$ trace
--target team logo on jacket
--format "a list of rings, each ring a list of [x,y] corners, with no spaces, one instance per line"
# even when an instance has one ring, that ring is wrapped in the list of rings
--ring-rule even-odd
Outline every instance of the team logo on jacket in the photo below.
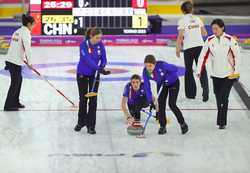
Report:
[[[101,54],[100,46],[96,47],[98,48],[98,55],[102,55]]]
[[[144,95],[144,90],[141,90],[140,97],[143,97]]]

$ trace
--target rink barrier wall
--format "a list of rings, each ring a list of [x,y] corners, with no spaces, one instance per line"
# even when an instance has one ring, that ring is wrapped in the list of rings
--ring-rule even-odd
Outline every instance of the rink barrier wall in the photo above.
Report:
[[[236,82],[234,85],[235,90],[236,90],[240,97],[243,102],[248,109],[249,111],[250,109],[250,97],[247,92],[244,88],[243,84],[240,82]]]
[[[104,35],[103,37],[103,41],[106,46],[166,46],[171,45],[174,43],[172,42],[176,40],[176,35],[174,34],[159,34],[157,35],[153,34],[150,34],[146,35]],[[33,36],[32,39],[32,46],[59,46],[57,47],[64,46],[79,46],[82,41],[83,41],[84,37],[82,36]],[[247,45],[250,44],[250,34],[240,34],[242,35],[238,35],[241,37],[240,42]],[[0,36],[0,37],[8,42],[10,41],[11,37],[11,36],[7,35],[9,36]]]
[[[169,41],[176,38],[174,35],[165,35],[161,34],[159,35],[107,35],[103,36],[103,41],[105,45],[110,46],[167,46]],[[32,46],[79,46],[82,41],[83,41],[84,37],[80,36],[33,36],[32,39]],[[2,36],[5,40],[9,42],[11,37],[12,36]]]

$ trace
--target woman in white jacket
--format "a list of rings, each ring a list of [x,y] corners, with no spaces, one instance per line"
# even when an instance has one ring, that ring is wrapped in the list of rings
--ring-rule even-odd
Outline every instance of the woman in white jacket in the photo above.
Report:
[[[197,88],[193,72],[193,64],[195,60],[196,65],[197,65],[200,54],[204,44],[204,41],[202,36],[207,36],[207,32],[205,28],[204,24],[201,19],[197,16],[192,14],[193,12],[193,5],[190,1],[185,1],[181,6],[182,11],[184,15],[178,22],[178,34],[176,48],[176,56],[180,58],[180,53],[182,45],[183,45],[184,54],[184,58],[185,68],[186,68],[184,81],[185,87],[185,94],[187,98],[191,99],[195,99],[197,91]],[[201,76],[200,78],[200,82],[203,90],[202,97],[203,95],[203,100],[204,102],[208,101],[209,97],[209,92],[208,79],[206,69],[204,69],[204,71]]]
[[[11,83],[8,92],[4,107],[5,112],[6,111],[18,111],[19,108],[24,108],[25,106],[20,103],[19,98],[20,93],[21,89],[22,79],[22,65],[24,65],[24,59],[29,65],[30,63],[31,51],[31,31],[35,23],[35,19],[31,16],[23,15],[22,18],[22,22],[23,26],[15,31],[12,36],[11,40],[10,45],[6,59],[6,65],[5,69],[10,71]]]
[[[217,119],[217,124],[219,127],[219,129],[225,129],[227,124],[228,100],[233,83],[239,78],[240,56],[240,50],[237,41],[231,36],[225,33],[225,26],[223,20],[219,19],[215,19],[211,24],[214,35],[210,36],[206,41],[201,53],[198,64],[198,76],[200,76],[205,68],[206,63],[210,63],[211,67],[211,77],[213,81],[214,93],[216,97],[217,106],[218,110]]]

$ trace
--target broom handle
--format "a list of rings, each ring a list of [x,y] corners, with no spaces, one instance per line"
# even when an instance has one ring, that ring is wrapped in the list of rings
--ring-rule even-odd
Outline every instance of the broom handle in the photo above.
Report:
[[[98,69],[97,69],[95,73],[95,74],[94,78],[95,76],[94,80],[91,90],[91,92],[94,92],[94,89],[96,84],[97,78],[99,74]],[[98,68],[100,64],[100,60],[98,60]]]
[[[94,92],[94,90],[96,83],[97,79],[99,72],[98,74],[98,70],[96,70],[95,75],[94,81],[91,89],[91,92]]]
[[[73,105],[71,106],[75,106],[75,104],[59,90],[56,88],[55,87],[51,82],[47,79],[39,72],[34,68],[28,64],[26,55],[25,53],[25,49],[22,39],[21,42],[22,40],[22,45],[24,53],[24,58],[27,60],[23,60],[24,63],[33,71],[45,81],[54,89],[62,96],[71,104]]]
[[[141,110],[148,115],[147,119],[146,120],[143,128],[142,135],[144,135],[149,119],[152,117],[152,111],[151,110],[148,112],[143,109]]]
[[[40,72],[39,72],[27,63],[28,62],[24,60],[24,63],[34,72],[39,76],[45,81],[54,89],[62,96],[71,104],[73,105],[71,106],[75,106],[75,104],[59,90],[56,88],[55,87],[53,84],[42,75],[41,74]]]
[[[151,108],[149,112],[145,111],[147,110],[142,109],[142,112],[146,113],[148,116],[146,120],[143,128],[142,135],[144,135],[146,129],[149,119],[153,116]],[[158,96],[156,97],[159,97],[163,88],[163,85],[162,85],[159,90],[158,95],[157,93]]]

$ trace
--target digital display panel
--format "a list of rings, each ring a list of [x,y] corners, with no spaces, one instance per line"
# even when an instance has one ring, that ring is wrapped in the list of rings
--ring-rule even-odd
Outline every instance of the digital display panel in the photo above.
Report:
[[[39,35],[49,35],[47,36],[56,35],[83,35],[88,27],[95,27],[99,28],[103,30],[104,34],[146,34],[147,29],[148,25],[147,6],[147,0],[30,0],[30,11],[33,17],[39,18],[38,22],[38,26],[34,32],[34,34]]]

